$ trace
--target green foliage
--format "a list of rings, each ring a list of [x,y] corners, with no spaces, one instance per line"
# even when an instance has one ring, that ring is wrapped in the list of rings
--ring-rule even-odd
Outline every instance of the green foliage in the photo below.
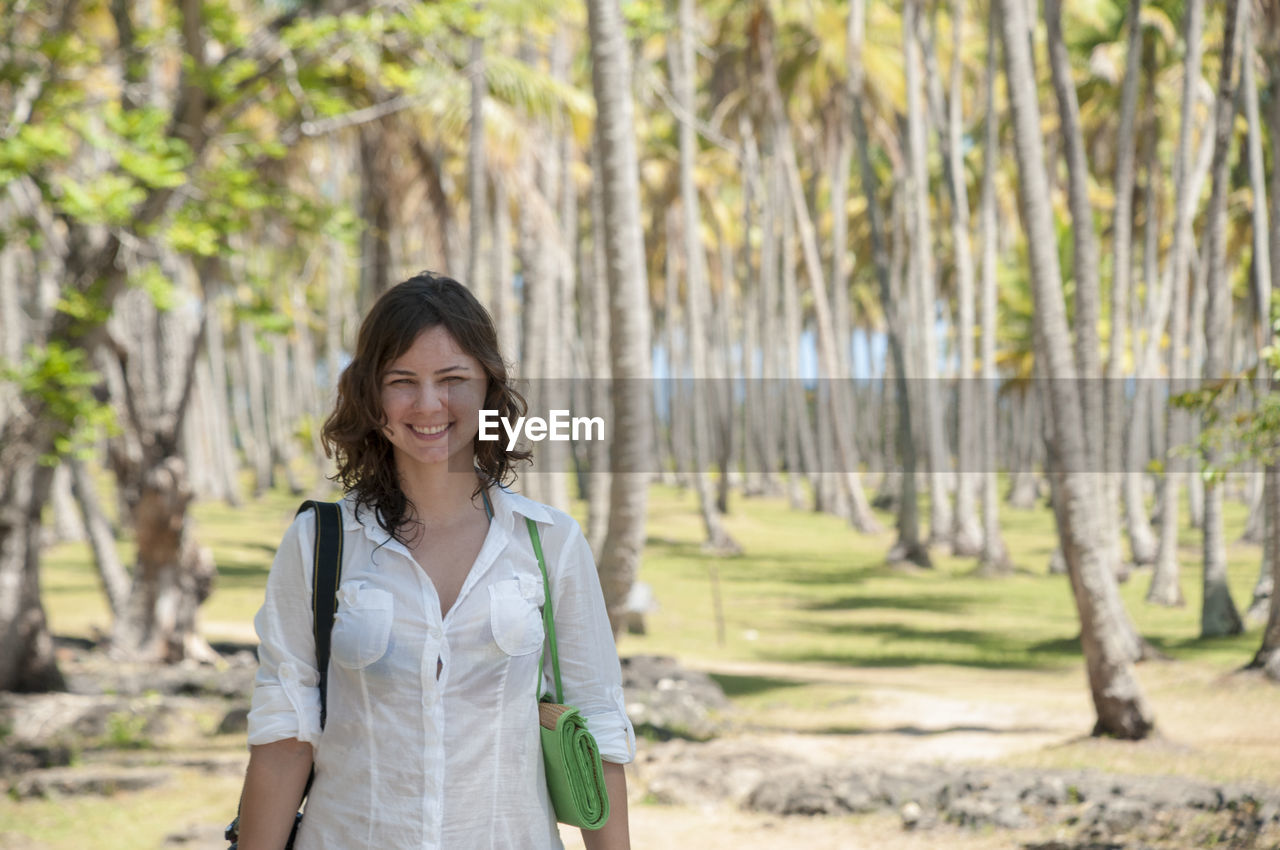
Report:
[[[43,163],[52,160],[62,160],[71,155],[73,147],[73,136],[68,127],[58,125],[38,124],[24,124],[10,138],[0,138],[0,187],[33,170]]]
[[[1260,394],[1256,390],[1255,375],[1252,369],[1171,397],[1171,404],[1202,416],[1204,425],[1195,442],[1174,449],[1183,456],[1212,458],[1205,465],[1202,473],[1206,480],[1219,482],[1228,471],[1251,464],[1268,465],[1280,463],[1280,394],[1272,389]],[[1274,341],[1259,352],[1260,367],[1269,371],[1271,384],[1280,381],[1280,342]],[[1280,303],[1272,301],[1272,332],[1280,341]]]
[[[86,351],[60,342],[54,342],[42,347],[28,346],[21,364],[0,365],[0,379],[15,384],[26,398],[35,399],[46,421],[54,428],[53,453],[41,459],[43,463],[56,464],[59,457],[70,454],[86,452],[94,437],[103,429],[112,430],[116,424],[113,410],[97,399],[92,391],[100,379],[90,366]]]

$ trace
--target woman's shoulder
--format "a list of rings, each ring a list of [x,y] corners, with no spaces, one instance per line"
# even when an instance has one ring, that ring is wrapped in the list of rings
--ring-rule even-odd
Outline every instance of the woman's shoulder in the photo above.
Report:
[[[544,528],[567,533],[581,533],[578,521],[570,514],[551,505],[540,502],[505,488],[500,488],[503,497],[512,514],[518,519],[522,517],[530,519]]]

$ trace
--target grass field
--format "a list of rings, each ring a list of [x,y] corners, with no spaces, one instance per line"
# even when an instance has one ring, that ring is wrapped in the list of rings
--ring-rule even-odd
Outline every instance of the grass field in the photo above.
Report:
[[[1137,571],[1121,590],[1140,631],[1172,660],[1142,664],[1138,671],[1164,735],[1161,742],[1137,746],[1086,739],[1091,712],[1079,651],[1077,620],[1067,578],[1046,572],[1056,541],[1049,510],[1003,511],[1002,520],[1011,553],[1020,570],[1008,579],[986,579],[972,575],[973,561],[934,551],[935,569],[893,569],[883,563],[893,534],[861,535],[833,517],[789,509],[783,499],[734,499],[725,525],[745,554],[714,558],[702,552],[700,523],[692,493],[656,485],[651,494],[642,580],[651,585],[659,607],[648,616],[648,634],[621,638],[620,654],[667,654],[713,673],[725,688],[742,728],[763,733],[793,730],[848,739],[875,726],[868,708],[877,689],[993,706],[1013,702],[1051,718],[1070,706],[1069,717],[1081,719],[1078,737],[1053,746],[1011,754],[1005,763],[1047,767],[1091,766],[1125,772],[1192,774],[1220,780],[1253,779],[1280,786],[1280,735],[1274,728],[1280,689],[1254,678],[1232,675],[1258,649],[1260,626],[1231,638],[1199,639],[1199,531],[1184,531],[1181,551],[1186,608],[1166,609],[1144,603],[1150,571]],[[194,509],[198,539],[212,548],[219,568],[218,588],[201,612],[210,640],[248,641],[273,550],[299,499],[278,492],[237,508],[203,503]],[[65,544],[49,548],[43,566],[44,597],[53,629],[58,635],[91,636],[110,624],[85,545]],[[0,837],[23,833],[51,848],[72,848],[86,821],[102,825],[102,848],[153,846],[111,838],[121,805],[112,800],[16,802],[1,800]],[[140,792],[128,807],[158,824],[206,818],[235,797],[238,780],[218,778],[197,791],[189,777],[163,792]],[[1232,542],[1229,549],[1231,587],[1238,606],[1247,606],[1259,568],[1260,546]],[[1237,542],[1247,516],[1244,505],[1227,503],[1227,540]],[[718,573],[725,641],[718,642],[712,576]]]

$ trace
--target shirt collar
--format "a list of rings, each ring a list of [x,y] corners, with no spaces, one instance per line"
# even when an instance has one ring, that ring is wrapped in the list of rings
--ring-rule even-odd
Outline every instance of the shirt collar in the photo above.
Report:
[[[551,514],[546,506],[527,497],[511,491],[504,487],[494,485],[488,490],[494,506],[495,518],[501,518],[507,527],[514,527],[514,514],[518,513],[537,522],[548,524],[553,522]]]
[[[546,506],[527,497],[501,486],[493,485],[488,491],[493,504],[495,519],[499,519],[504,526],[510,529],[515,526],[514,515],[519,514],[540,523],[552,525],[553,519],[550,512]],[[380,543],[385,541],[387,534],[378,524],[370,508],[360,508],[360,518],[356,519],[356,503],[354,497],[349,494],[342,500],[343,508],[344,530],[355,531],[362,528],[373,542]]]

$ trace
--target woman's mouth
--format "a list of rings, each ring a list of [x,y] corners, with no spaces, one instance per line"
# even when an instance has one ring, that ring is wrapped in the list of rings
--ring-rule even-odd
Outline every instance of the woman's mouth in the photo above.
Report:
[[[416,426],[411,424],[407,427],[416,434],[423,437],[434,437],[446,431],[451,426],[447,423],[442,425],[430,426]]]

